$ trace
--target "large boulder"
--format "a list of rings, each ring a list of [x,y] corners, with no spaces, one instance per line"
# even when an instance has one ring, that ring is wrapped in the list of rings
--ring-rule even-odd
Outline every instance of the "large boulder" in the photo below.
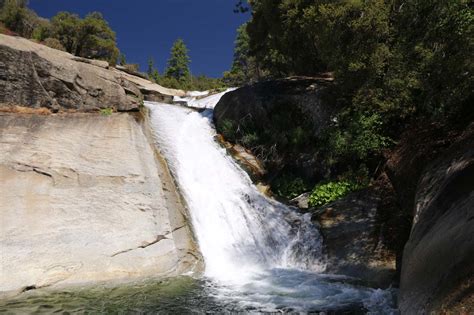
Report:
[[[154,148],[148,129],[129,113],[118,113],[107,116],[83,113],[42,115],[0,114],[0,257],[0,297],[17,294],[27,290],[83,284],[127,282],[166,276],[174,276],[199,270],[200,263],[199,254],[188,223],[186,212],[167,167]]]
[[[144,78],[127,73],[119,71],[116,68],[115,72],[117,72],[124,80],[129,82],[137,87],[143,95],[144,100],[154,102],[173,103],[174,97],[182,97],[186,95],[186,91],[166,88],[150,81]]]
[[[474,311],[474,161],[474,124],[471,124],[465,131],[456,137],[449,137],[454,144],[444,144],[447,149],[440,151],[440,146],[435,137],[425,142],[424,147],[431,143],[431,149],[437,148],[437,155],[425,156],[424,160],[415,162],[410,158],[411,165],[426,164],[419,172],[420,176],[413,179],[417,184],[414,192],[405,193],[404,196],[413,195],[413,224],[410,237],[404,251],[400,287],[399,306],[403,314],[441,313],[447,311],[460,314]],[[401,172],[392,172],[396,183],[405,182],[395,176]],[[402,187],[398,187],[398,191],[403,191]],[[397,161],[404,161],[403,157]]]
[[[0,109],[15,105],[37,108],[42,107],[55,111],[65,110],[86,111],[94,111],[106,108],[113,108],[119,111],[138,110],[144,94],[154,94],[156,100],[171,101],[174,95],[184,95],[182,91],[167,89],[142,78],[137,77],[110,67],[107,62],[76,57],[68,53],[39,44],[23,38],[4,35],[0,34]]]
[[[362,280],[365,284],[373,287],[386,288],[393,285],[397,287],[399,273],[397,268],[406,239],[399,237],[407,232],[410,223],[400,212],[393,197],[392,189],[386,179],[382,177],[374,187],[352,193],[343,198],[318,209],[308,209],[313,213],[312,218],[317,224],[322,235],[327,264],[327,272],[345,275]]]
[[[292,77],[284,79],[260,82],[252,85],[248,85],[227,93],[219,101],[214,110],[214,118],[219,126],[226,119],[237,121],[242,121],[248,117],[252,119],[266,127],[271,128],[272,116],[277,113],[273,112],[280,107],[289,113],[294,110],[302,114],[301,119],[306,117],[314,123],[313,128],[314,133],[323,128],[334,109],[329,106],[321,106],[321,91],[329,84],[330,80],[321,78]]]
[[[271,178],[276,173],[287,171],[311,181],[318,177],[325,170],[319,165],[315,155],[315,147],[310,145],[323,128],[329,123],[331,118],[337,111],[337,107],[324,101],[324,96],[327,91],[326,87],[331,84],[329,79],[317,78],[294,77],[290,78],[262,82],[242,87],[224,95],[214,109],[214,120],[218,132],[222,134],[228,141],[241,144],[245,147],[251,149],[254,154],[263,161]]]

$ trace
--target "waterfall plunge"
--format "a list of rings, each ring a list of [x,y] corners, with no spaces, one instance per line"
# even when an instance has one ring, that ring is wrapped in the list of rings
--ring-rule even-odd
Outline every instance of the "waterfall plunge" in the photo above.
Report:
[[[321,240],[317,230],[313,228],[308,216],[299,216],[283,205],[264,197],[252,183],[249,177],[214,140],[215,132],[211,124],[211,110],[202,113],[171,105],[160,105],[156,108],[152,108],[152,123],[156,133],[157,140],[175,175],[190,209],[193,225],[206,265],[206,275],[219,281],[228,282],[244,282],[254,275],[273,268],[299,268],[320,271]]]
[[[193,101],[190,106],[207,109],[202,113],[180,106],[146,102],[151,114],[151,121],[159,148],[167,160],[188,205],[195,233],[206,264],[205,275],[220,287],[217,297],[233,301],[241,306],[270,311],[287,307],[292,310],[331,309],[343,307],[348,305],[373,304],[377,310],[380,305],[386,305],[388,292],[358,287],[336,281],[343,280],[343,276],[330,276],[321,274],[325,267],[321,261],[322,241],[318,231],[311,223],[309,215],[302,215],[283,205],[262,195],[253,184],[249,177],[214,139],[215,131],[212,122],[212,110],[224,93]]]

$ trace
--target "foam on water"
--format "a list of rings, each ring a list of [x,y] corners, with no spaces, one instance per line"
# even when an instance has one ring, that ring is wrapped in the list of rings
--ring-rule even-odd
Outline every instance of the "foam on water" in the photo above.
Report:
[[[209,91],[203,92],[196,92],[198,91],[189,92],[187,96],[181,97],[175,96],[172,101],[176,103],[182,104],[188,107],[200,109],[213,109],[223,95],[231,91],[235,90],[235,88],[230,88],[225,91],[220,93],[219,93],[203,98],[198,98],[209,94]]]
[[[365,305],[375,309],[381,305],[387,306],[387,299],[374,299],[372,295],[379,291],[349,284],[346,277],[323,275],[325,267],[322,257],[322,240],[318,231],[311,222],[309,214],[302,215],[284,205],[262,195],[253,184],[249,177],[214,139],[215,131],[212,122],[212,110],[208,109],[201,113],[184,107],[149,102],[145,105],[150,109],[152,125],[158,146],[167,160],[188,205],[195,233],[206,264],[205,275],[219,288],[213,293],[217,298],[235,303],[240,307],[264,310],[288,309],[301,311],[310,310],[338,309],[351,305]],[[224,93],[198,100],[199,105],[208,108],[213,108]]]

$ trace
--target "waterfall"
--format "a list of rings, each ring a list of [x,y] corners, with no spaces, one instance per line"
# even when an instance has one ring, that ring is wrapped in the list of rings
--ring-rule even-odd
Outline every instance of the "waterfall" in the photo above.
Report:
[[[195,91],[193,92],[189,92],[187,96],[183,97],[175,96],[174,95],[173,102],[177,104],[181,104],[191,108],[204,109],[213,109],[223,95],[231,91],[235,90],[235,88],[230,88],[226,90],[226,91],[205,97],[206,98],[198,98],[209,94],[209,91],[203,92],[199,92]]]
[[[288,207],[261,194],[253,184],[250,178],[214,139],[216,134],[212,121],[212,110],[224,93],[193,101],[192,107],[208,108],[202,112],[180,106],[146,102],[146,106],[150,109],[151,121],[158,147],[166,159],[188,205],[194,229],[205,263],[205,276],[221,288],[215,295],[247,307],[257,307],[264,310],[273,310],[283,307],[288,307],[293,310],[324,309],[373,299],[373,290],[335,282],[335,277],[322,274],[325,268],[322,257],[322,239],[317,229],[311,222],[309,214],[303,215]]]

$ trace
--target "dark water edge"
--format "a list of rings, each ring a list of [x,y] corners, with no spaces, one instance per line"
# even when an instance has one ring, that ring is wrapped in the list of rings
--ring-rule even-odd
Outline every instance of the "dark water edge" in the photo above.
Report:
[[[58,291],[42,290],[33,290],[25,293],[19,297],[6,300],[0,300],[0,314],[249,314],[279,314],[283,313],[294,314],[300,314],[284,307],[279,308],[274,312],[268,312],[254,308],[241,308],[236,303],[223,301],[217,298],[212,283],[204,280],[187,277],[179,277],[156,282],[152,282],[114,287],[77,288]],[[310,310],[307,314],[318,314],[321,310],[326,314],[366,314],[367,312],[362,305],[345,305],[338,309]]]

